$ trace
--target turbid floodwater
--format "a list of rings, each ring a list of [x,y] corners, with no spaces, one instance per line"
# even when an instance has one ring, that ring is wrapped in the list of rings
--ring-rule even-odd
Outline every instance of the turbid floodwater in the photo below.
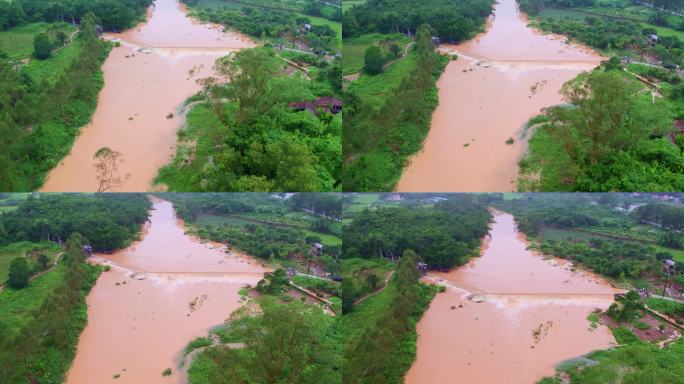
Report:
[[[613,301],[613,294],[617,292],[608,282],[593,274],[575,270],[567,261],[545,257],[527,249],[526,237],[517,231],[513,217],[505,212],[493,211],[494,219],[488,238],[483,244],[482,255],[463,266],[446,273],[431,273],[425,278],[447,286],[446,292],[437,295],[418,324],[417,358],[406,377],[406,384],[433,384],[449,382],[450,378],[458,378],[458,382],[487,384],[492,383],[529,384],[554,373],[554,367],[560,362],[583,355],[593,350],[608,348],[616,343],[608,328],[602,325],[593,328],[587,318],[592,311],[607,308]]]
[[[602,58],[590,49],[565,42],[565,38],[555,35],[545,35],[527,26],[527,19],[518,10],[516,0],[499,0],[489,21],[486,32],[463,44],[442,46],[440,50],[458,53],[458,59],[449,63],[438,82],[439,105],[432,116],[431,127],[421,151],[412,157],[395,189],[402,192],[455,191],[464,192],[515,191],[518,172],[518,162],[526,150],[526,138],[521,138],[523,127],[530,118],[538,114],[543,108],[562,103],[562,98],[559,92],[563,84],[574,77],[599,65]],[[505,143],[509,138],[513,138],[514,144]]]
[[[123,163],[119,168],[120,175],[128,178],[122,186],[111,191],[150,191],[159,167],[169,162],[173,153],[180,122],[178,115],[184,100],[199,90],[197,79],[209,75],[216,59],[236,50],[256,46],[249,38],[233,33],[224,33],[221,27],[208,24],[201,24],[187,17],[185,10],[176,0],[156,0],[148,13],[148,20],[132,29],[118,34],[107,34],[104,38],[120,40],[121,46],[114,48],[103,65],[104,77],[104,86],[98,98],[98,104],[91,123],[83,127],[70,152],[61,163],[50,172],[42,191],[98,191],[93,155],[98,149],[106,146],[122,154]]]
[[[145,226],[142,239],[129,247],[114,254],[97,254],[93,259],[111,266],[111,271],[103,272],[87,298],[88,310],[88,324],[80,337],[76,356],[67,378],[68,384],[99,383],[183,383],[183,377],[179,368],[184,347],[194,338],[205,335],[211,327],[222,323],[240,304],[239,290],[248,284],[255,285],[268,270],[255,260],[245,255],[227,251],[223,245],[216,243],[204,243],[184,234],[183,223],[176,217],[171,203],[152,197],[154,205],[150,220]],[[173,372],[168,378],[161,375],[168,367]]]

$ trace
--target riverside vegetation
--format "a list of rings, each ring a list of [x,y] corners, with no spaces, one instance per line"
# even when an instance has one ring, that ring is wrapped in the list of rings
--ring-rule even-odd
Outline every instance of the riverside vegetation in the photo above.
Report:
[[[590,0],[565,2],[545,0],[524,0],[519,3],[522,10],[531,15],[531,24],[546,31],[567,35],[599,50],[611,58],[600,68],[566,83],[562,92],[567,105],[548,108],[527,124],[533,134],[529,141],[529,151],[520,163],[518,190],[564,191],[676,191],[684,189],[684,179],[680,176],[684,165],[681,134],[673,123],[682,119],[682,82],[675,65],[682,63],[682,33],[665,25],[681,29],[684,18],[675,14],[678,4],[672,3],[654,5],[662,10],[652,10],[641,3],[617,0],[604,2]]]
[[[308,53],[334,55],[341,48],[341,7],[322,0],[309,0],[302,2],[282,1],[223,1],[217,2],[202,0],[184,0],[191,8],[193,16],[205,21],[221,24],[244,33],[248,35],[293,49],[292,54],[297,55],[296,51],[302,49]],[[311,27],[306,28],[305,23]]]
[[[156,182],[165,184],[172,191],[332,191],[340,189],[341,127],[341,114],[334,115],[325,111],[314,114],[306,110],[298,112],[288,105],[292,102],[311,100],[321,96],[335,96],[340,87],[337,66],[320,60],[309,73],[289,75],[285,70],[286,63],[269,44],[259,48],[243,50],[218,60],[216,64],[218,75],[201,80],[203,89],[201,93],[187,101],[194,104],[187,117],[187,127],[179,132],[179,142],[172,162],[160,169]]]
[[[86,296],[103,268],[85,263],[84,245],[90,244],[97,250],[113,250],[128,244],[137,237],[142,223],[146,220],[149,201],[142,195],[42,195],[38,197],[30,196],[18,202],[17,209],[0,214],[0,259],[12,256],[12,265],[25,264],[29,267],[21,277],[22,284],[16,285],[17,269],[10,266],[10,280],[0,293],[0,363],[0,383],[62,383],[74,357],[78,338],[87,321]],[[30,280],[28,276],[38,272],[43,274]]]
[[[493,204],[514,214],[519,229],[527,234],[532,243],[530,247],[543,253],[567,259],[578,265],[610,278],[623,287],[646,288],[658,294],[669,279],[668,292],[679,291],[684,287],[684,274],[680,262],[667,281],[662,269],[663,259],[682,260],[678,249],[679,229],[684,208],[673,202],[668,204],[656,202],[649,195],[635,196],[624,194],[537,194],[514,195],[515,199],[502,199]],[[557,375],[540,380],[539,384],[553,384],[568,382],[573,384],[631,382],[677,383],[681,381],[681,363],[684,358],[684,342],[680,339],[663,348],[642,340],[624,325],[610,328],[620,346],[609,350],[592,352],[585,357],[595,362],[589,365],[578,362],[572,362],[559,366]],[[626,314],[629,305],[624,303],[620,312],[615,304],[606,312],[612,318],[633,323],[637,327],[651,327],[639,321],[638,308],[642,306],[632,298],[640,296],[632,291],[625,300],[633,300],[632,315]],[[650,297],[648,306],[682,321],[683,304]]]
[[[345,51],[342,71],[349,82],[345,92],[346,112],[343,136],[344,161],[342,175],[344,189],[348,191],[379,191],[392,190],[399,179],[408,157],[420,149],[429,129],[431,115],[438,102],[435,84],[449,59],[434,52],[433,35],[450,42],[459,42],[472,37],[483,28],[486,18],[491,12],[492,1],[483,0],[454,1],[447,0],[422,4],[402,0],[390,3],[371,1],[351,6],[343,15],[343,36]],[[414,45],[409,47],[410,39],[402,34],[415,35]]]
[[[147,7],[151,2],[147,0],[61,1],[48,2],[29,0],[29,1],[0,2],[0,100],[0,189],[4,191],[24,191],[37,189],[41,186],[47,173],[67,154],[81,127],[88,123],[97,103],[97,96],[103,84],[100,66],[109,52],[109,45],[100,41],[95,33],[95,26],[100,25],[106,30],[119,30],[131,27],[143,18]]]
[[[574,194],[523,194],[521,199],[499,201],[495,205],[514,214],[520,230],[528,235],[534,241],[531,246],[543,253],[567,259],[610,278],[621,284],[630,283],[640,287],[651,287],[659,291],[665,278],[662,272],[662,260],[668,259],[681,260],[679,241],[681,235],[676,227],[682,224],[677,219],[684,213],[684,209],[650,201],[631,198],[627,195],[601,194]],[[679,266],[672,279],[680,285],[684,283],[684,276]],[[618,208],[632,204],[644,204],[629,212]]]
[[[453,196],[447,201],[436,203],[417,199],[360,211],[346,210],[342,260],[343,281],[342,286],[343,314],[340,326],[344,351],[343,376],[348,383],[403,383],[403,377],[415,358],[417,336],[415,326],[434,296],[440,289],[436,286],[422,284],[418,281],[420,274],[416,267],[419,262],[426,262],[432,267],[446,268],[463,263],[476,254],[482,237],[486,234],[490,215],[485,208],[486,200],[478,200],[473,196]],[[351,196],[351,208],[355,199],[365,199],[365,195]],[[409,228],[407,222],[413,223]]]
[[[189,344],[184,352],[184,357],[196,351],[188,370],[189,383],[197,384],[214,383],[268,383],[272,382],[295,383],[341,383],[340,337],[338,329],[340,306],[340,283],[330,278],[339,272],[340,242],[334,242],[341,230],[336,220],[342,214],[341,195],[301,193],[290,196],[255,193],[245,194],[183,194],[173,193],[163,195],[174,201],[178,213],[199,237],[223,242],[266,261],[276,269],[267,275],[254,287],[244,288],[241,292],[243,306],[231,314],[225,323],[212,329],[207,337],[200,337]],[[324,310],[314,301],[300,295],[291,285],[306,288],[333,305]],[[315,242],[323,242],[325,248],[314,256],[311,251]]]

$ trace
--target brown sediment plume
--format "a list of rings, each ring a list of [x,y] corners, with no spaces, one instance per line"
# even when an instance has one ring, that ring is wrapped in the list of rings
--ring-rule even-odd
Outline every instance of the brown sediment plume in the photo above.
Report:
[[[117,374],[116,383],[180,383],[184,380],[179,365],[184,347],[194,338],[205,335],[211,327],[220,324],[240,305],[239,290],[246,285],[255,285],[268,270],[254,259],[241,255],[228,253],[217,243],[201,243],[187,236],[175,216],[171,203],[153,197],[154,207],[142,239],[128,248],[113,254],[99,254],[94,256],[95,261],[110,265],[112,270],[103,273],[88,296],[88,324],[80,337],[76,356],[66,379],[71,384],[109,382]],[[161,373],[169,367],[173,370],[171,376],[165,378]]]
[[[439,104],[432,117],[431,128],[421,151],[412,157],[396,187],[397,191],[407,192],[442,191],[511,191],[516,189],[515,181],[518,173],[518,162],[526,150],[526,137],[521,137],[522,129],[527,121],[545,108],[563,102],[559,91],[564,83],[584,71],[588,71],[600,64],[602,57],[584,46],[566,43],[561,36],[542,34],[527,26],[526,18],[518,11],[515,0],[501,0],[497,5],[486,32],[467,42],[456,46],[445,45],[440,49],[457,53],[458,60],[450,62],[438,82]],[[510,145],[505,142],[510,138],[515,141]]]
[[[528,242],[519,236],[512,215],[494,210],[494,221],[490,231],[491,238],[479,257],[465,265],[446,273],[431,272],[426,279],[448,286],[446,292],[438,294],[418,324],[417,358],[406,377],[406,384],[443,383],[457,371],[459,381],[477,383],[533,383],[545,376],[553,374],[555,365],[562,361],[614,345],[614,340],[608,328],[602,325],[592,328],[586,318],[589,313],[597,309],[606,309],[613,301],[613,294],[617,292],[607,281],[591,273],[573,270],[571,263],[557,259],[549,259],[527,249]]]
[[[176,133],[179,126],[178,111],[185,99],[201,89],[196,80],[209,74],[216,59],[236,50],[256,46],[247,37],[234,33],[224,33],[221,28],[207,24],[200,24],[187,17],[182,8],[173,0],[157,0],[145,23],[122,33],[106,35],[107,39],[117,39],[122,45],[114,48],[103,65],[104,86],[99,96],[97,107],[91,123],[83,127],[69,154],[49,175],[41,191],[97,191],[93,156],[99,148],[108,147],[122,154],[123,163],[119,168],[120,175],[130,175],[123,185],[114,191],[150,191],[157,169],[170,161],[176,141]],[[171,112],[173,117],[167,118]]]

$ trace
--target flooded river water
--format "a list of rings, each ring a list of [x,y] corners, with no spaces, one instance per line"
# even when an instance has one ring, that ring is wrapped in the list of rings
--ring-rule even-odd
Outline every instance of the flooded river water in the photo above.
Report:
[[[184,8],[174,0],[156,0],[148,15],[148,21],[128,31],[117,34],[107,34],[107,38],[120,40],[122,46],[114,48],[104,63],[104,86],[99,96],[98,105],[91,123],[83,128],[70,153],[49,175],[42,189],[46,191],[96,191],[98,187],[95,173],[93,156],[98,149],[105,146],[121,153],[124,162],[120,167],[120,175],[130,175],[122,187],[113,189],[117,191],[147,191],[152,189],[152,181],[156,175],[158,168],[170,161],[176,141],[176,133],[179,127],[178,110],[186,98],[200,89],[195,80],[208,74],[217,58],[237,49],[253,47],[254,43],[241,35],[224,33],[220,27],[198,23],[187,17]],[[191,77],[188,72],[194,68],[200,68]]]
[[[432,117],[431,128],[421,151],[412,158],[396,188],[401,192],[470,191],[514,191],[518,170],[518,162],[526,149],[526,140],[520,138],[523,126],[543,108],[562,103],[559,91],[564,83],[584,71],[588,71],[600,64],[601,57],[587,48],[573,44],[566,44],[563,37],[543,34],[527,26],[527,19],[517,10],[516,0],[499,0],[491,17],[486,32],[467,42],[456,46],[444,45],[441,50],[458,53],[459,59],[450,62],[438,82],[439,104]],[[505,144],[509,138],[515,139],[512,145]]]
[[[406,377],[406,384],[428,384],[445,383],[457,373],[459,383],[512,383],[529,384],[554,373],[555,365],[565,360],[580,356],[593,350],[608,348],[615,342],[608,328],[602,325],[592,328],[586,316],[595,309],[606,309],[613,301],[613,294],[617,292],[608,282],[590,273],[573,270],[572,265],[564,260],[544,257],[526,249],[527,243],[523,235],[517,232],[512,215],[495,211],[489,237],[483,246],[482,255],[463,266],[446,273],[431,273],[426,278],[447,286],[447,291],[437,295],[418,324],[417,358]],[[483,302],[467,298],[473,294]]]
[[[215,243],[202,243],[184,234],[182,222],[176,218],[171,203],[154,198],[154,206],[150,220],[145,226],[142,240],[112,255],[100,254],[94,257],[98,261],[112,266],[111,270],[102,274],[87,298],[88,310],[88,323],[79,340],[77,353],[66,382],[72,384],[116,382],[121,383],[179,383],[183,381],[178,367],[183,349],[193,338],[205,336],[210,327],[220,324],[240,305],[239,290],[247,284],[255,285],[267,270],[253,259],[243,255],[225,251],[222,245]],[[163,377],[161,372],[170,367],[173,373],[170,377]],[[137,276],[146,277],[140,281]]]

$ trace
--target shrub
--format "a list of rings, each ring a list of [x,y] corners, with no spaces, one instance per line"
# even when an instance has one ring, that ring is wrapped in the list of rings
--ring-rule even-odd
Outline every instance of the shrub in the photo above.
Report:
[[[19,289],[27,287],[29,283],[30,273],[30,268],[27,259],[23,257],[17,257],[12,260],[10,266],[8,279],[7,283],[10,288]]]

